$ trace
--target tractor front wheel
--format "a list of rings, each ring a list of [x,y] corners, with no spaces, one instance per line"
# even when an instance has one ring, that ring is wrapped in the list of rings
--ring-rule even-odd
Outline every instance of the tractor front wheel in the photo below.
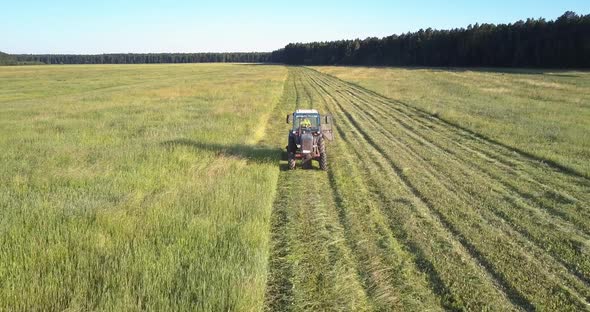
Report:
[[[294,170],[296,167],[296,163],[295,154],[291,152],[288,152],[288,165],[290,170]]]
[[[320,157],[319,161],[320,169],[325,171],[326,170],[328,169],[328,163],[325,143],[323,139],[324,138],[320,139],[318,143],[319,147]]]

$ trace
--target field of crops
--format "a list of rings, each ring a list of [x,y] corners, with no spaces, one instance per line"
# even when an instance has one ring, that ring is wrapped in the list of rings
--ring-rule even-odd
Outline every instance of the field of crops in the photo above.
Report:
[[[157,65],[149,66],[83,66],[0,68],[0,309],[165,310],[283,311],[484,310],[590,310],[590,181],[584,159],[588,154],[588,73],[562,72],[558,78],[540,73],[532,78],[521,72],[512,73],[413,71],[365,68],[316,68],[246,65]],[[336,140],[329,145],[329,170],[285,170],[286,114],[297,108],[314,108],[334,115]],[[541,107],[549,107],[550,97],[563,98],[564,111],[552,107],[553,126],[560,128],[552,142],[524,138],[535,132],[531,125],[546,122]],[[483,81],[496,79],[501,74],[506,95],[486,97],[477,91]],[[450,105],[456,95],[440,86],[441,75],[447,75],[449,89],[461,91],[454,83],[466,85],[462,94],[471,99]],[[510,99],[524,96],[531,91],[530,108],[506,106]],[[521,126],[495,115],[528,114]],[[413,88],[395,72],[422,81]],[[536,81],[536,85],[511,83],[512,78]],[[545,85],[561,78],[557,91]],[[430,103],[442,103],[434,112]],[[476,114],[485,107],[490,115]]]

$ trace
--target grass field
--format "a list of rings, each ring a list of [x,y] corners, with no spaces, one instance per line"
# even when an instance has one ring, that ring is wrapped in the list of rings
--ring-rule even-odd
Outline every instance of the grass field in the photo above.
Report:
[[[559,128],[567,129],[547,144],[510,141],[506,138],[529,135],[534,121],[512,126],[502,117],[486,119],[470,112],[472,104],[441,106],[434,115],[427,103],[454,98],[439,86],[415,85],[413,95],[391,90],[409,82],[391,82],[387,73],[379,84],[372,71],[405,71],[389,69],[335,68],[317,68],[247,65],[0,67],[0,295],[0,310],[196,310],[251,311],[526,310],[590,310],[590,182],[573,149],[563,149],[566,131],[587,134],[584,122],[589,110],[581,99],[577,114],[556,110]],[[330,170],[286,170],[284,150],[287,134],[284,116],[300,106],[334,114],[336,138],[328,147]],[[581,89],[560,95],[585,98],[586,73],[559,73]],[[491,97],[490,113],[498,114],[507,108],[504,98]],[[429,80],[439,72],[425,70],[408,73]],[[493,80],[497,73],[456,72]],[[531,108],[530,118],[545,122],[539,108]],[[544,95],[546,88],[534,84],[526,90]],[[588,155],[589,147],[578,137],[583,154]],[[547,154],[527,148],[540,145]],[[517,79],[519,74],[506,74],[508,79]]]
[[[512,69],[501,70],[487,69],[442,69],[318,67],[319,71],[329,74],[376,92],[388,98],[394,99],[476,132],[489,138],[528,153],[564,166],[590,178],[590,72],[526,70]]]
[[[260,151],[252,147],[262,138],[267,121],[282,92],[286,69],[277,66],[207,65],[147,65],[143,66],[57,66],[0,68],[0,310],[10,311],[55,310],[255,310],[263,304],[269,237],[269,221],[277,180],[276,151]]]

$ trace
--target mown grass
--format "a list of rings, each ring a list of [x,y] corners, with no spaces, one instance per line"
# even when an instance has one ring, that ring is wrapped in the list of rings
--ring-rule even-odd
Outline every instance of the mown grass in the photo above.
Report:
[[[281,97],[286,69],[278,66],[216,65],[95,65],[82,66],[0,67],[0,310],[203,310],[261,310],[265,291],[271,209],[279,171],[276,161],[280,154],[277,149],[257,148],[271,111]]]
[[[511,69],[510,70],[474,69],[385,68],[347,67],[315,67],[320,71],[354,83],[392,99],[397,100],[426,111],[441,118],[507,145],[574,170],[590,178],[590,77],[590,73],[578,71],[550,71]]]
[[[588,243],[587,224],[589,181],[556,168],[541,166],[525,156],[457,128],[401,103],[384,98],[350,84],[321,75],[311,75],[335,101],[333,110],[340,113],[346,129],[353,134],[358,133],[355,140],[347,140],[351,145],[359,144],[358,155],[369,172],[368,181],[375,184],[379,196],[394,206],[391,210],[395,228],[411,237],[423,230],[434,238],[438,227],[450,235],[441,246],[457,244],[468,255],[457,257],[448,252],[440,254],[439,259],[430,260],[450,296],[442,301],[457,308],[480,309],[484,307],[501,307],[499,299],[485,298],[487,292],[500,289],[513,306],[526,309],[583,309],[588,299],[587,274],[588,254],[583,247]],[[415,212],[399,213],[407,205],[435,221],[429,225],[409,231],[404,226]],[[457,274],[467,269],[470,262],[484,269],[484,275],[466,282],[466,274]],[[472,259],[451,270],[455,260]],[[578,213],[575,217],[566,217],[573,206]],[[417,237],[407,241],[409,247],[420,242]],[[373,157],[364,151],[375,151]],[[451,276],[446,272],[454,272],[457,276]],[[408,200],[399,202],[400,197]],[[455,278],[463,279],[451,282]]]
[[[337,140],[328,146],[330,169],[327,173],[312,171],[281,172],[273,220],[273,256],[271,264],[269,307],[279,310],[304,310],[308,308],[326,310],[492,310],[497,311],[520,310],[587,310],[590,296],[588,263],[590,180],[562,168],[544,165],[531,157],[477,135],[399,101],[389,99],[347,82],[305,68],[292,68],[284,91],[294,93],[291,97],[298,107],[315,107],[335,115]],[[340,301],[332,301],[334,291],[343,293]]]
[[[266,297],[268,311],[325,311],[329,310],[364,311],[371,307],[355,266],[354,256],[344,237],[345,231],[339,223],[337,211],[328,178],[325,172],[319,170],[316,163],[313,170],[287,170],[286,160],[281,162],[282,170],[279,177],[276,200],[273,209],[273,240],[269,271],[269,279]],[[284,116],[299,107],[316,107],[312,99],[308,96],[304,86],[297,75],[291,74],[285,84],[283,98],[273,115],[267,137],[269,143],[284,149],[288,127],[284,122]],[[297,70],[291,67],[290,71]]]
[[[329,143],[328,150],[331,169],[327,172],[317,170],[317,166],[311,170],[282,171],[279,178],[277,193],[273,214],[273,251],[271,255],[269,283],[267,297],[267,309],[271,311],[300,311],[304,310],[323,311],[334,310],[339,311],[438,310],[438,300],[428,287],[426,277],[415,268],[413,256],[400,245],[375,201],[371,199],[370,191],[358,184],[361,178],[357,163],[343,149],[343,141]],[[305,78],[305,70],[296,67],[290,69],[289,77],[285,85],[283,99],[275,114],[280,122],[268,129],[275,129],[271,136],[275,143],[284,145],[286,133],[283,116],[297,107],[316,108],[323,112],[329,111],[326,101],[315,85]]]

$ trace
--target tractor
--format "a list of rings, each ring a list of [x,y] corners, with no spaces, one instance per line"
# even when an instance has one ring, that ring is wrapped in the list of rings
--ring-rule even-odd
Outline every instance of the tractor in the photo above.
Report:
[[[287,115],[287,124],[292,123],[293,127],[289,132],[287,149],[289,169],[294,170],[296,167],[297,160],[301,160],[302,168],[308,169],[312,168],[312,160],[318,161],[320,169],[327,170],[328,164],[326,149],[325,140],[333,141],[332,122],[332,115],[320,115],[318,111],[314,109],[297,109],[294,113]]]

